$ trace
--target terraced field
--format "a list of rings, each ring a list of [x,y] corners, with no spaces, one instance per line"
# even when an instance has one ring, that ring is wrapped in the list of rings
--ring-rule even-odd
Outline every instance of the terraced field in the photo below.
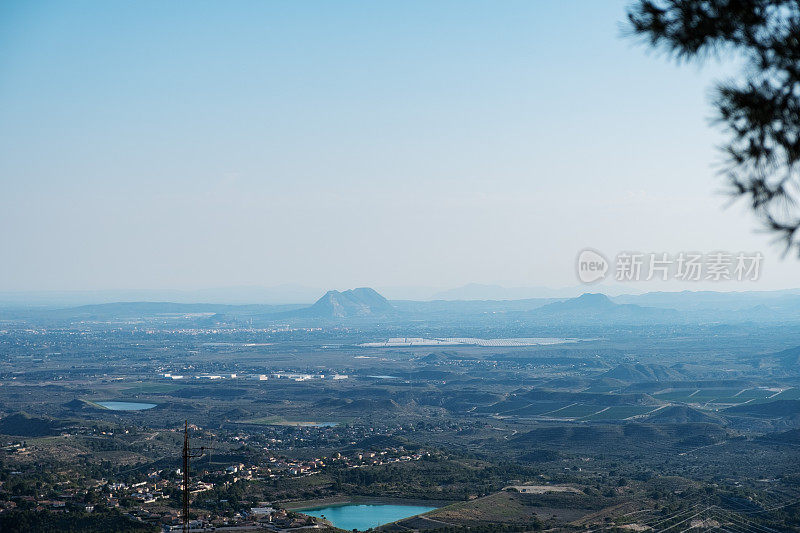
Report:
[[[649,406],[612,406],[583,418],[582,420],[594,421],[595,420],[623,420],[635,416],[647,414],[659,408],[650,406]]]
[[[783,399],[800,399],[800,389],[789,389],[783,390],[767,388],[752,388],[748,389],[732,388],[717,388],[699,389],[693,388],[674,390],[654,394],[654,397],[662,401],[686,403],[703,408],[737,405],[745,403],[758,403]]]
[[[800,399],[800,388],[794,388],[785,390],[771,399],[775,400],[793,400]]]
[[[553,412],[549,412],[547,416],[555,418],[578,418],[588,416],[596,413],[603,408],[602,406],[598,407],[597,405],[572,404]]]
[[[529,417],[536,418],[563,420],[596,421],[623,420],[633,416],[643,415],[658,409],[659,405],[600,405],[571,402],[539,402],[514,410],[500,413],[500,416],[507,416],[525,418]]]
[[[498,412],[503,415],[511,415],[521,417],[542,416],[564,408],[570,405],[570,402],[564,401],[558,402],[537,402],[533,403],[527,402],[523,405],[517,408],[511,410]]]
[[[619,421],[646,415],[657,410],[660,405],[603,405],[603,401],[532,401],[521,398],[510,398],[494,405],[483,407],[479,410],[504,417],[537,418],[555,420],[590,421]],[[661,405],[676,404],[686,404],[696,408],[711,410],[718,410],[737,405],[771,402],[777,400],[800,399],[800,388],[781,389],[761,387],[745,388],[716,388],[690,388],[670,390],[653,394],[654,398],[665,403]]]

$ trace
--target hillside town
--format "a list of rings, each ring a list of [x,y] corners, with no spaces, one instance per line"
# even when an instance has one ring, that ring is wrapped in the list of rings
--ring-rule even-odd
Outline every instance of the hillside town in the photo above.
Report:
[[[244,482],[265,482],[314,476],[330,470],[355,469],[421,460],[431,456],[428,452],[410,452],[401,447],[391,447],[382,450],[341,453],[305,459],[269,455],[262,462],[221,464],[217,461],[200,459],[192,468],[189,490],[193,504],[190,525],[192,530],[228,529],[240,531],[264,529],[279,531],[324,527],[326,521],[285,509],[286,502],[232,502],[217,496]],[[156,526],[166,531],[180,530],[182,526],[180,503],[182,495],[182,468],[143,471],[125,482],[101,478],[59,482],[52,485],[38,484],[32,494],[24,493],[21,486],[14,483],[14,477],[22,475],[22,471],[11,471],[9,478],[0,482],[0,514],[17,510],[47,511],[53,513],[93,513],[114,509],[140,523]],[[19,458],[31,455],[35,448],[24,441],[6,442],[1,451],[6,458]],[[113,433],[82,428],[83,434],[111,437]],[[240,435],[232,435],[225,438],[228,444],[242,443],[248,439]],[[214,495],[204,499],[205,494]]]

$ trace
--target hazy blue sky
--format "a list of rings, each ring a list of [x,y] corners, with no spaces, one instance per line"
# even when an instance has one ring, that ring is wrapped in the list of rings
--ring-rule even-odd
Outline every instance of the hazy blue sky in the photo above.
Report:
[[[800,262],[779,258],[781,251],[740,206],[725,210],[715,172],[721,135],[709,125],[711,72],[691,65],[678,66],[619,36],[626,1],[403,1],[326,2],[276,1],[40,2],[5,0],[0,9],[0,290],[150,288],[187,288],[294,283],[323,287],[414,285],[448,287],[470,282],[560,286],[576,284],[573,263],[579,249],[590,245],[612,256],[621,250],[664,251],[761,250],[766,256],[763,280],[751,289],[800,286]]]

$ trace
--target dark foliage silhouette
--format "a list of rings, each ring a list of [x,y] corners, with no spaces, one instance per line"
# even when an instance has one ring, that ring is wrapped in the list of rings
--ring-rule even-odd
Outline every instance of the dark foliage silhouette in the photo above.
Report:
[[[800,0],[639,0],[628,9],[629,30],[632,35],[642,38],[652,47],[664,50],[679,60],[705,59],[715,52],[729,51],[744,57],[744,66],[738,80],[719,84],[715,90],[714,104],[719,121],[730,135],[724,148],[726,164],[724,171],[734,196],[745,198],[769,230],[776,233],[789,249],[800,254],[800,175],[797,170],[800,157]]]

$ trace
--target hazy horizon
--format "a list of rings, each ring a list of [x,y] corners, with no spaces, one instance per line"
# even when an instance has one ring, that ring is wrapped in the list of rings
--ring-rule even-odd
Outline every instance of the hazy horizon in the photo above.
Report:
[[[248,305],[307,305],[316,301],[330,290],[344,291],[358,287],[310,287],[290,284],[272,287],[255,286],[219,287],[189,290],[185,289],[76,290],[72,291],[0,291],[0,306],[48,306],[65,307],[111,303],[138,302],[164,302],[194,304]],[[705,293],[714,292],[729,294],[740,293],[800,293],[800,287],[795,287],[770,291],[762,291],[754,288],[718,287],[688,288],[615,283],[592,285],[578,284],[562,287],[510,287],[472,283],[456,287],[370,287],[390,301],[431,301],[438,300],[461,301],[488,301],[542,299],[569,299],[588,293],[600,293],[612,297],[641,295],[651,293],[668,293],[677,294],[687,292]]]

